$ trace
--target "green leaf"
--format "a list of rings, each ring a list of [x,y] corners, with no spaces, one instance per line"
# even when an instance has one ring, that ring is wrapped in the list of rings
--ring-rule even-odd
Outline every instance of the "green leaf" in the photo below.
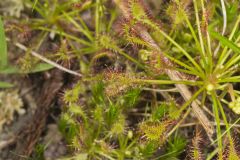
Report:
[[[240,47],[239,47],[231,41],[229,40],[225,37],[216,32],[209,30],[210,35],[216,39],[219,40],[222,45],[225,46],[229,47],[229,48],[238,53],[240,53]]]
[[[31,70],[27,72],[21,71],[18,67],[14,66],[9,66],[2,68],[0,68],[0,74],[14,74],[29,73],[34,73],[46,71],[51,69],[55,67],[51,65],[46,63],[40,63],[38,64]]]
[[[32,12],[34,10],[38,2],[38,0],[35,0],[32,8]]]
[[[6,66],[8,61],[7,56],[7,46],[5,34],[4,29],[3,22],[0,16],[0,67],[2,67]]]
[[[51,69],[55,67],[47,63],[40,63],[36,65],[29,73],[33,73],[46,71]]]
[[[14,86],[15,85],[5,82],[1,82],[0,80],[0,88],[10,88]]]
[[[5,66],[7,67],[0,68],[0,74],[14,74],[19,73],[19,69],[17,67],[13,66]]]

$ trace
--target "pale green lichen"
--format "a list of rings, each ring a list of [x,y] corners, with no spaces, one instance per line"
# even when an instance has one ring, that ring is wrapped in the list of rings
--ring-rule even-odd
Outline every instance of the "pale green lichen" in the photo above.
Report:
[[[0,5],[4,14],[17,17],[20,17],[21,13],[22,10],[23,12],[24,8],[24,0],[8,0],[6,1],[0,1]]]
[[[21,107],[23,107],[23,103],[22,100],[19,95],[17,91],[4,91],[0,92],[0,132],[1,132],[4,125],[6,124],[10,124],[14,119],[14,114],[16,113],[20,115],[24,114],[25,112],[25,110]]]
[[[230,102],[228,106],[230,107],[228,108],[231,108],[233,112],[237,113],[235,114],[240,114],[240,97],[238,97],[237,100]]]

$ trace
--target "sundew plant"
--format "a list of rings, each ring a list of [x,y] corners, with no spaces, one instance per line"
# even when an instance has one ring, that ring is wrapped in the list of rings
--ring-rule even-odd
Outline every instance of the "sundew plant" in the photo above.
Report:
[[[240,61],[240,32],[239,28],[240,18],[240,2],[236,0],[164,0],[83,0],[79,1],[49,0],[43,1],[39,0],[34,2],[26,1],[38,15],[20,23],[27,24],[31,31],[37,31],[37,35],[29,38],[32,43],[30,52],[26,53],[21,64],[29,69],[41,61],[70,74],[77,80],[71,81],[71,87],[66,88],[62,97],[62,111],[59,123],[59,128],[69,145],[69,151],[72,155],[62,159],[108,159],[112,160],[117,159],[199,159],[238,160],[240,153],[237,135],[239,135],[239,131],[236,127],[240,119],[239,65]],[[38,51],[42,44],[50,39],[57,44],[57,51],[49,53],[39,54]],[[28,50],[28,47],[15,40],[9,40],[22,50]],[[30,63],[29,58],[37,58],[34,65]],[[52,69],[49,65],[46,69]]]

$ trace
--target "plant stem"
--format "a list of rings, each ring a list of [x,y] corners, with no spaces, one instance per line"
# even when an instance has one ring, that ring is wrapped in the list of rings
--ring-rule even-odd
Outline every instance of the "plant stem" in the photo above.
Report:
[[[227,59],[230,54],[231,53],[226,54],[228,48],[229,47],[225,46],[218,60],[217,66],[220,66],[224,64],[224,63]],[[233,38],[235,33],[239,27],[240,19],[240,15],[239,15],[237,20],[231,33],[229,37],[229,40],[233,40],[231,39]]]
[[[171,80],[152,80],[138,79],[134,79],[133,82],[136,83],[140,83],[155,84],[183,84],[195,86],[198,85],[203,85],[203,82],[199,81],[187,81],[181,80],[177,81]]]
[[[221,154],[223,154],[222,149],[223,151],[222,141],[221,134],[220,119],[219,115],[218,106],[216,94],[217,93],[213,92],[210,94],[212,95],[213,103],[213,108],[215,116],[215,118],[217,125],[217,130],[218,146],[219,150],[218,155],[219,153],[219,159],[223,159],[223,155]]]

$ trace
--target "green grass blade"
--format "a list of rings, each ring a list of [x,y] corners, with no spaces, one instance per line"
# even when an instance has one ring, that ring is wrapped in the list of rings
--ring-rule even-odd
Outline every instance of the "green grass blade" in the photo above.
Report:
[[[61,36],[63,36],[72,40],[74,40],[79,43],[84,45],[92,47],[92,43],[89,42],[84,40],[85,39],[81,39],[76,36],[66,33],[66,32],[55,29],[51,29],[43,27],[39,27],[35,28],[43,31],[53,32]]]
[[[7,65],[8,61],[7,54],[7,45],[4,29],[3,22],[0,16],[0,68],[2,68]]]
[[[38,0],[35,0],[33,6],[32,5],[32,10],[33,12],[38,2]]]
[[[38,64],[31,69],[30,71],[26,72],[20,70],[19,67],[15,66],[9,66],[2,69],[0,69],[0,74],[19,74],[26,73],[24,74],[28,73],[26,74],[30,73],[34,73],[46,71],[51,69],[55,67],[47,63],[40,63]]]
[[[229,77],[222,79],[219,80],[218,83],[229,83],[240,82],[240,76],[231,76],[233,77]]]
[[[231,41],[219,34],[219,33],[209,30],[210,35],[216,39],[220,41],[220,43],[224,46],[226,46],[233,50],[234,52],[239,53],[240,53],[240,47],[239,47]]]
[[[147,19],[140,19],[142,20],[138,20],[141,22],[148,25],[158,32],[162,35],[170,42],[176,47],[187,57],[200,73],[201,74],[203,75],[204,74],[202,69],[199,65],[189,53],[180,45],[170,36],[158,27],[158,25]]]
[[[219,114],[218,107],[219,109],[217,102],[217,97],[215,92],[213,92],[212,94],[211,92],[213,103],[213,110],[215,117],[215,121],[217,125],[217,137],[218,141],[217,139],[219,151],[218,153],[220,158],[222,158],[223,154],[222,156],[223,147],[221,135],[220,119]]]
[[[0,88],[10,88],[14,86],[15,85],[5,82],[1,82],[0,80]]]
[[[31,70],[30,69],[30,73],[33,73],[46,71],[51,69],[55,67],[47,63],[40,63],[38,64]]]
[[[8,67],[0,68],[0,74],[15,74],[19,73],[19,69],[17,67],[13,66],[6,66]]]
[[[154,84],[158,85],[157,84],[161,85],[165,84],[163,85],[179,84],[191,85],[192,86],[203,85],[204,82],[200,81],[183,80],[176,81],[170,80],[157,80],[141,79],[134,79],[133,82],[135,83],[150,84]]]
[[[92,36],[90,32],[87,32],[89,31],[84,29],[77,23],[79,22],[77,22],[70,16],[69,15],[69,14],[63,11],[62,14],[63,12],[63,14],[69,22],[71,22],[79,31],[80,32],[84,34],[90,41],[93,41],[94,38]]]

